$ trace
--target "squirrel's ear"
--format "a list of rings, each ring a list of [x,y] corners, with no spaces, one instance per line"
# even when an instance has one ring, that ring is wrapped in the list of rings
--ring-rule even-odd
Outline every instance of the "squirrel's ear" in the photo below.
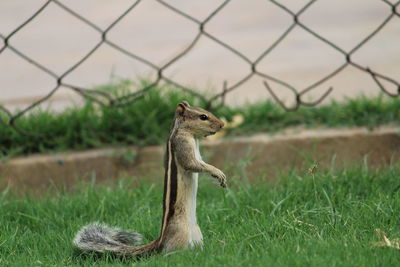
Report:
[[[183,101],[179,104],[182,105],[183,105],[187,107],[190,107],[189,103],[187,101]]]
[[[187,106],[182,103],[180,103],[179,105],[178,103],[176,110],[176,114],[180,116],[183,116],[184,113],[187,107]]]

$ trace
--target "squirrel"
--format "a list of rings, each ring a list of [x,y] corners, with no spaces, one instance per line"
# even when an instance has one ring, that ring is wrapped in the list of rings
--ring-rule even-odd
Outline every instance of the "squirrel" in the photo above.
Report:
[[[179,249],[184,249],[203,245],[203,236],[197,223],[196,212],[196,199],[198,183],[198,173],[205,172],[217,179],[222,187],[226,188],[226,176],[221,170],[203,161],[200,154],[198,138],[216,134],[225,124],[211,113],[198,107],[193,107],[184,101],[177,105],[173,122],[166,147],[163,204],[163,214],[160,234],[158,238],[146,245],[139,245],[143,237],[138,233],[111,227],[96,222],[83,227],[76,235],[73,242],[78,248],[84,251],[109,252],[123,256],[147,256],[164,251],[169,252]]]

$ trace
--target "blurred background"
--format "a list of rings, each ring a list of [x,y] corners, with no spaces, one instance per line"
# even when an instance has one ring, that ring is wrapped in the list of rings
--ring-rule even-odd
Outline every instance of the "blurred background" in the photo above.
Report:
[[[399,261],[400,235],[400,198],[400,0],[199,0],[195,1],[181,0],[0,0],[0,266],[110,266],[141,263],[158,266],[219,266],[223,263],[234,266],[265,266],[266,261],[278,266],[393,266]],[[211,111],[226,124],[222,130],[202,142],[203,160],[223,170],[228,178],[228,190],[221,190],[216,180],[200,178],[198,209],[200,225],[204,225],[205,249],[191,252],[168,253],[139,262],[132,258],[77,252],[71,241],[77,230],[89,222],[98,221],[144,233],[147,241],[158,235],[162,209],[165,144],[169,134],[177,103],[184,100]]]
[[[169,82],[200,92],[207,91],[214,95],[220,94],[225,86],[227,103],[238,104],[272,97],[263,82],[267,81],[271,89],[279,99],[289,106],[296,102],[296,94],[300,94],[303,101],[316,101],[332,87],[332,91],[324,101],[362,94],[374,96],[384,91],[393,95],[397,94],[400,77],[400,9],[397,1],[365,0],[331,1],[327,0],[309,1],[267,0],[229,1],[191,1],[175,0],[171,1],[93,0],[43,1],[1,0],[0,5],[0,105],[11,112],[29,107],[33,103],[43,100],[39,105],[59,109],[80,101],[83,91],[123,79],[136,80],[144,78],[155,84]]]

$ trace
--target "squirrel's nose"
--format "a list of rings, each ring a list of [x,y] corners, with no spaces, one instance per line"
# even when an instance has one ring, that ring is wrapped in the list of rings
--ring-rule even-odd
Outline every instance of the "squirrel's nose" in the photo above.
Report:
[[[225,124],[222,120],[220,123],[220,128],[224,127]]]

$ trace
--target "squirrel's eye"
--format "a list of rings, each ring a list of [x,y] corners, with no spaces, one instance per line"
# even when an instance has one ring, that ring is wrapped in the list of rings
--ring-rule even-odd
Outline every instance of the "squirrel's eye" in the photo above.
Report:
[[[203,114],[198,117],[202,120],[208,120],[208,116]]]

